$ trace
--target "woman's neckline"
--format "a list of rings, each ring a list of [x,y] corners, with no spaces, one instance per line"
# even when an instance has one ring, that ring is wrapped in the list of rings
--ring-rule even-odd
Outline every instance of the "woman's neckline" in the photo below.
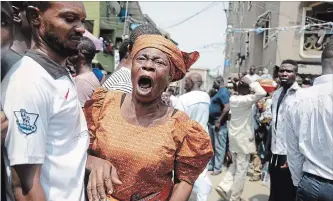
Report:
[[[138,118],[134,116],[133,115],[134,122],[131,122],[130,119],[127,119],[123,116],[129,114],[135,114],[135,109],[133,108],[129,108],[128,105],[130,101],[130,105],[134,104],[131,99],[131,96],[128,96],[128,94],[125,94],[125,97],[123,102],[120,106],[119,111],[120,118],[127,124],[131,125],[132,126],[140,127],[145,129],[150,128],[164,127],[164,126],[168,125],[168,124],[171,119],[173,112],[173,108],[169,107],[167,109],[166,113],[161,117],[150,122],[150,124],[146,126],[139,123],[139,121],[137,121]],[[154,121],[163,121],[162,119],[166,119],[164,121],[163,123],[161,122],[155,124]],[[126,109],[131,110],[126,114],[125,115],[126,112],[125,111]],[[136,107],[134,106],[133,106],[131,107]],[[127,108],[125,108],[123,107],[127,107]]]

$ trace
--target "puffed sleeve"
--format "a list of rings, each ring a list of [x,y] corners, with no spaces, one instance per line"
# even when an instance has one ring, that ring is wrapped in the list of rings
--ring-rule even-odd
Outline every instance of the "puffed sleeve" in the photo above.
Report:
[[[186,182],[193,185],[195,181],[205,168],[209,161],[213,155],[213,151],[210,139],[208,134],[204,130],[197,122],[190,120],[187,121],[178,126],[180,126],[179,130],[185,134],[182,141],[181,141],[176,153],[175,170],[175,175],[178,180]]]
[[[86,102],[83,109],[86,119],[89,132],[90,136],[90,140],[89,149],[92,149],[96,138],[95,135],[96,128],[99,118],[99,117],[105,98],[108,91],[101,87],[97,88],[93,94],[91,99]]]

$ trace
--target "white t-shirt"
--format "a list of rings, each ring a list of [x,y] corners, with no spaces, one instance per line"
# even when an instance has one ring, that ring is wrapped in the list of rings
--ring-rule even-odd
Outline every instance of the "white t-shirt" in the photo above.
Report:
[[[251,80],[251,82],[255,82],[259,80],[258,79],[261,77],[259,75],[255,74],[251,75],[249,74],[245,76]]]
[[[210,99],[209,95],[205,92],[201,91],[192,91],[182,95],[179,97],[175,108],[179,110],[184,111],[190,118],[191,119],[197,121],[205,130],[208,134],[208,129],[207,125],[209,117],[209,111]]]
[[[9,183],[11,183],[11,172],[10,166],[22,164],[42,164],[41,171],[40,181],[45,193],[47,200],[58,201],[65,201],[69,200],[78,201],[84,201],[84,181],[85,167],[87,156],[87,150],[89,143],[89,138],[86,121],[78,99],[75,83],[67,70],[45,56],[35,52],[31,51],[12,67],[2,82],[2,106],[9,122],[8,131],[5,141],[6,155],[5,162]]]

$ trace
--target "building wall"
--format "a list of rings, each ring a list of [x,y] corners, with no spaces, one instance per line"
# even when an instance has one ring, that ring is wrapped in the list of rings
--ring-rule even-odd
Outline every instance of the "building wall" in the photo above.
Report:
[[[232,73],[243,72],[249,68],[253,65],[259,68],[264,66],[272,72],[273,65],[276,63],[277,41],[275,40],[270,41],[266,47],[263,46],[264,34],[262,33],[258,34],[254,32],[247,33],[234,33],[233,36],[229,36],[227,48],[227,57],[231,58],[231,66],[229,70],[225,74],[226,78],[228,73]],[[271,10],[271,16],[270,27],[275,27],[279,26],[279,16],[278,12],[273,12],[273,10],[279,10],[280,2],[270,2],[268,7],[265,2],[235,2],[230,2],[229,11],[228,21],[228,25],[232,25],[233,28],[253,28],[256,22],[258,17],[267,11]],[[245,55],[245,59],[239,67],[236,61],[238,57],[237,53],[241,53],[241,55]],[[249,54],[247,54],[246,45],[247,40],[249,45],[248,49]],[[268,35],[272,34],[270,31]]]
[[[288,30],[279,32],[278,37],[278,50],[276,54],[276,65],[278,65],[279,66],[284,59],[302,60],[299,53],[300,45],[300,39],[301,35],[298,30],[297,32],[294,28],[294,30]],[[279,16],[280,24],[280,26],[291,26],[298,25],[302,23],[302,17],[297,14],[302,13],[300,8],[299,10],[300,2],[295,2],[289,1],[291,2],[281,2],[280,12],[284,14]]]

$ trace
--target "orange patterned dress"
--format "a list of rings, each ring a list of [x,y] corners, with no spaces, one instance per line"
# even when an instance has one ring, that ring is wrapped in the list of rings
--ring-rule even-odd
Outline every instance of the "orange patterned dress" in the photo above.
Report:
[[[201,172],[203,171],[213,154],[209,136],[199,124],[191,120],[185,113],[178,111],[168,119],[166,124],[153,127],[142,127],[130,124],[124,120],[121,114],[121,101],[123,93],[119,92],[108,92],[100,87],[94,93],[91,100],[86,103],[84,110],[91,135],[91,140],[90,149],[97,153],[98,157],[105,159],[111,162],[117,169],[119,177],[123,184],[121,185],[114,185],[114,192],[111,196],[122,201],[130,201],[132,194],[142,198],[161,191],[164,187],[172,182],[172,171],[174,171],[178,179],[193,184]]]

